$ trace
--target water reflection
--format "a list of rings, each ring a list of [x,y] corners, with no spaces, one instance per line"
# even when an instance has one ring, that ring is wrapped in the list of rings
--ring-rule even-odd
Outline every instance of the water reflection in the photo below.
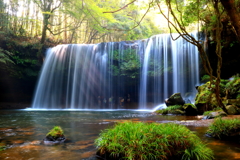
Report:
[[[0,151],[0,159],[43,159],[43,160],[50,159],[64,160],[69,159],[73,160],[86,159],[90,160],[91,159],[96,160],[95,156],[96,148],[94,145],[94,141],[102,130],[114,125],[116,122],[129,121],[155,122],[162,123],[184,121],[186,122],[195,121],[199,118],[195,116],[164,116],[156,115],[146,111],[138,112],[140,111],[37,111],[15,110],[10,111],[1,111],[0,122],[0,146],[7,146],[6,151]],[[209,147],[213,149],[218,160],[225,159],[240,159],[239,151],[240,146],[234,143],[217,140],[203,136],[207,128],[205,127],[199,127],[187,126],[193,131],[205,142],[209,143]],[[64,144],[53,146],[46,146],[40,143],[50,129],[55,125],[59,125],[64,129],[64,134],[67,139]]]

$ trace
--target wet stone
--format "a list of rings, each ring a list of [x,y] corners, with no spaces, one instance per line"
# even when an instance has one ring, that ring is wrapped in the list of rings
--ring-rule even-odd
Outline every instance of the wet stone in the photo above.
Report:
[[[5,136],[16,136],[17,134],[13,132],[9,133],[5,133]]]
[[[33,141],[29,144],[33,145],[37,145],[41,144],[41,141],[36,140],[34,141]]]
[[[22,140],[16,140],[12,142],[14,143],[12,144],[23,144],[25,142]]]

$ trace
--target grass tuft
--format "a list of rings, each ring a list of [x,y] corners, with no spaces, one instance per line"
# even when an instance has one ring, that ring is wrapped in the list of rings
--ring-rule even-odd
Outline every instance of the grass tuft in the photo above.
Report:
[[[179,159],[186,160],[190,159],[199,160],[213,160],[213,152],[203,144],[201,140],[192,132],[186,127],[182,125],[171,123],[165,123],[161,124],[155,123],[144,123],[140,122],[136,123],[130,122],[125,123],[117,123],[114,127],[104,130],[100,135],[100,137],[95,140],[95,143],[98,148],[97,154],[102,157],[109,159],[116,159],[139,160],[156,160]]]
[[[240,132],[240,119],[226,119],[224,120],[220,118],[216,118],[213,123],[209,126],[207,133],[209,135],[215,138],[223,139],[232,137],[233,136],[239,136]]]

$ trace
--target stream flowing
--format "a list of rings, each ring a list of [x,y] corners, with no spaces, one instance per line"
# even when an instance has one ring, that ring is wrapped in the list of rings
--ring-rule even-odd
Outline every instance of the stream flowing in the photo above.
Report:
[[[55,111],[43,110],[39,111],[33,110],[2,110],[0,118],[0,146],[6,146],[6,150],[0,152],[0,160],[34,160],[32,159],[42,160],[98,160],[95,155],[96,151],[96,146],[94,145],[94,141],[99,135],[101,131],[112,126],[118,122],[130,121],[139,122],[139,121],[149,123],[154,122],[158,123],[179,122],[184,121],[186,125],[190,122],[200,121],[198,116],[188,116],[158,115],[154,114],[150,111],[128,110],[119,110],[77,111],[67,111],[53,110]],[[207,137],[204,135],[208,127],[200,126],[196,126],[187,125],[188,128],[196,133],[214,152],[216,160],[234,160],[240,159],[240,147],[237,143],[219,140]],[[61,126],[64,131],[64,134],[67,139],[63,144],[55,145],[51,146],[42,144],[42,140],[51,128],[57,125]]]

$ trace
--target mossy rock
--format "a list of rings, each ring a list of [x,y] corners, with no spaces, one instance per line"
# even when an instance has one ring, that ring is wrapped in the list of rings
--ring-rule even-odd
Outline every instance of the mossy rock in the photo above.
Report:
[[[185,114],[188,115],[197,115],[198,113],[197,107],[194,105],[190,103],[185,104],[183,106],[184,111],[185,109]]]
[[[226,84],[226,88],[228,95],[228,97],[226,98],[231,99],[236,99],[240,91],[240,77],[236,76],[231,79],[233,80],[231,80]]]
[[[186,112],[179,109],[174,109],[176,110],[172,110],[168,111],[168,114],[180,115],[184,115],[185,113]]]
[[[199,114],[203,114],[203,112],[211,110],[213,110],[213,109],[218,107],[218,103],[216,98],[216,94],[214,92],[212,87],[211,89],[210,84],[210,82],[208,82],[203,85],[202,85],[197,88],[198,92],[195,99],[195,106],[197,107],[198,113]],[[213,87],[213,85],[211,86]]]
[[[227,105],[226,108],[229,115],[236,115],[240,114],[240,109],[235,105]]]
[[[228,116],[227,115],[224,111],[220,110],[218,111],[210,111],[204,112],[204,114],[202,115],[204,115],[203,119],[212,119],[222,117]]]
[[[153,159],[158,160],[169,159],[190,159],[209,160],[213,160],[213,152],[201,141],[199,137],[192,132],[185,126],[177,124],[171,123],[158,123],[127,122],[123,123],[117,123],[114,127],[106,129],[99,135],[101,136],[94,141],[97,147],[97,155],[103,159],[112,160],[126,159],[133,160],[148,160]]]
[[[156,113],[165,115],[168,114],[173,114],[177,115],[181,114],[179,115],[185,114],[184,109],[183,111],[182,105],[171,105],[173,106],[168,106],[168,107],[162,110],[157,111]]]
[[[169,98],[165,100],[166,105],[168,106],[177,105],[181,105],[185,104],[185,102],[182,97],[181,94],[182,93],[174,93],[174,94],[169,97]]]
[[[45,145],[46,144],[49,145],[62,143],[64,142],[66,138],[65,139],[64,133],[61,127],[59,126],[53,126],[55,127],[51,129],[46,136],[43,141]]]

